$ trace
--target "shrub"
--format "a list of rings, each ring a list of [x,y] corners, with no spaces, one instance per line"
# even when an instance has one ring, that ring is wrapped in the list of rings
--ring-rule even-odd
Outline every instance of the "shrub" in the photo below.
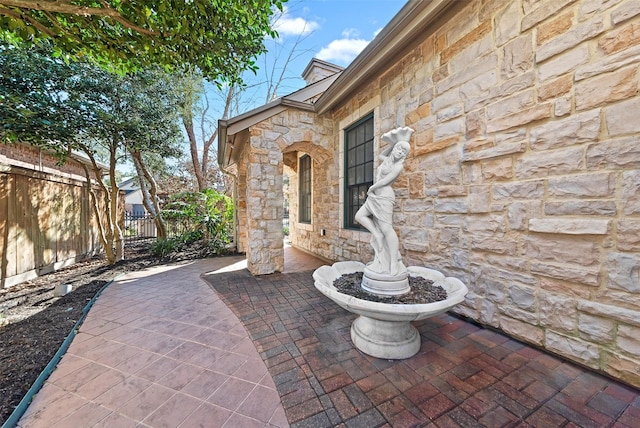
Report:
[[[155,256],[161,258],[165,257],[172,252],[176,251],[176,242],[172,239],[167,239],[163,240],[157,240],[151,243],[151,253]]]
[[[212,189],[206,189],[201,192],[184,192],[172,196],[169,202],[161,212],[161,216],[166,222],[169,235],[174,236],[183,243],[191,243],[202,239],[210,249],[218,252],[226,246],[232,240],[233,214],[233,202],[229,197]]]

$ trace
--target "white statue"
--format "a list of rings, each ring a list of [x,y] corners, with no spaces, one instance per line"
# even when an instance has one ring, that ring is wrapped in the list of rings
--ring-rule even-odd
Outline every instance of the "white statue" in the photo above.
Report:
[[[383,161],[377,170],[376,179],[372,186],[368,189],[367,198],[364,204],[355,215],[355,220],[372,233],[371,243],[375,253],[374,260],[366,266],[369,271],[379,274],[394,276],[406,274],[406,268],[403,263],[399,251],[399,243],[398,238],[393,228],[392,220],[393,208],[395,201],[395,194],[392,185],[404,167],[404,161],[410,150],[409,140],[414,130],[408,127],[400,127],[381,135],[382,140],[390,144],[380,155],[380,159]]]

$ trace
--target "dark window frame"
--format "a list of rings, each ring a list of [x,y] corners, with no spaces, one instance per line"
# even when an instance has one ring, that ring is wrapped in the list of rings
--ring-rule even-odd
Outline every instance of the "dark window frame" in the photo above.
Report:
[[[305,154],[299,158],[299,170],[298,178],[299,176],[298,197],[298,222],[303,223],[310,224],[312,220],[312,161],[310,156]]]
[[[344,225],[345,229],[366,230],[354,220],[357,210],[365,203],[367,190],[373,183],[374,161],[374,138],[373,134],[374,122],[374,117],[372,112],[344,130]]]

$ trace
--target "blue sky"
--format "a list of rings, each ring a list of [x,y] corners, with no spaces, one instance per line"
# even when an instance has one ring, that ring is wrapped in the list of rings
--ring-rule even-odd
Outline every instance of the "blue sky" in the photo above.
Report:
[[[249,85],[270,73],[277,75],[284,70],[284,75],[278,93],[279,97],[288,94],[304,86],[301,74],[313,57],[345,67],[359,54],[375,36],[396,14],[406,4],[407,0],[291,0],[286,3],[283,13],[276,17],[275,27],[279,34],[279,39],[265,41],[269,52],[257,61],[259,67],[258,76],[247,74],[245,79]],[[265,100],[261,93],[252,97],[241,110],[246,111],[264,104]],[[287,59],[292,52],[291,60]]]
[[[279,39],[265,41],[269,53],[257,59],[256,63],[259,69],[256,75],[247,71],[243,78],[247,86],[246,90],[234,103],[228,117],[232,117],[262,106],[273,99],[267,99],[266,85],[270,81],[280,81],[276,96],[284,96],[301,88],[306,84],[300,76],[311,60],[315,57],[340,66],[345,67],[358,55],[384,26],[395,16],[408,0],[291,0],[286,3],[283,13],[275,18]],[[207,112],[203,131],[196,125],[196,132],[199,140],[206,140],[222,116],[225,97],[213,84],[206,83],[207,101],[211,105]]]
[[[306,84],[300,76],[313,57],[345,67],[356,57],[385,25],[395,16],[408,0],[289,0],[285,5],[284,13],[277,17],[276,27],[280,37],[276,40],[269,40],[265,42],[269,51],[264,57],[259,58],[256,62],[260,69],[256,74],[246,73],[244,79],[248,89],[233,108],[231,116],[238,115],[258,107],[266,103],[265,76],[271,73],[275,75],[284,74],[281,84],[277,92],[277,96],[283,96],[301,88]],[[220,93],[212,83],[205,83],[209,107],[203,121],[196,120],[195,132],[199,141],[206,140],[217,126],[217,120],[221,118],[224,107],[224,93]],[[291,60],[286,60],[291,52]]]
[[[294,38],[300,34],[308,33],[305,44],[312,52],[307,58],[307,63],[313,56],[343,66],[348,65],[355,57],[392,18],[406,2],[405,0],[293,0],[285,5],[285,13],[276,20],[276,28],[283,40]]]

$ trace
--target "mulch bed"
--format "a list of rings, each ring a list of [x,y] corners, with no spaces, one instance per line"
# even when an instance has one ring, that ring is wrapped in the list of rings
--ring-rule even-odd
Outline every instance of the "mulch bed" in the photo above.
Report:
[[[118,275],[150,266],[186,259],[201,258],[208,255],[200,247],[194,246],[177,254],[171,254],[168,258],[158,259],[150,254],[148,243],[127,244],[124,260],[113,265],[106,265],[104,258],[100,256],[86,260],[64,269],[37,278],[0,291],[0,424],[5,422],[42,371],[51,360],[82,315],[83,310],[89,302],[101,289]],[[60,284],[72,284],[73,291],[62,297],[54,297],[54,289]]]

